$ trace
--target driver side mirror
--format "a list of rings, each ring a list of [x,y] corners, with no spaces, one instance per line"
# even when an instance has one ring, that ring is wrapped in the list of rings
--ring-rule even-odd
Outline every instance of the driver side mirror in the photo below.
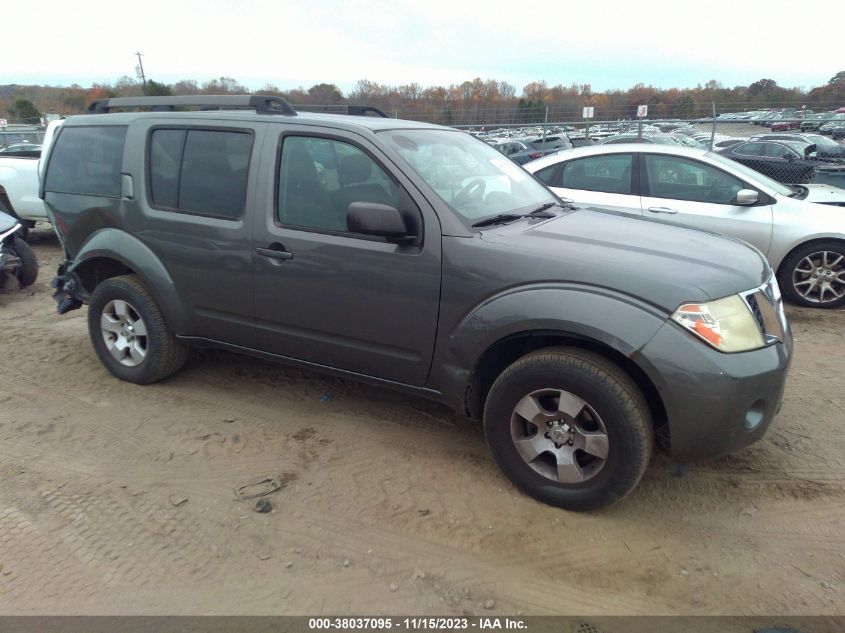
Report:
[[[353,233],[382,237],[393,242],[410,242],[417,238],[413,235],[409,235],[406,224],[399,210],[392,206],[378,203],[366,202],[353,202],[347,206],[347,229]]]
[[[736,193],[736,196],[733,203],[738,206],[750,206],[756,204],[759,199],[759,194],[757,191],[749,189],[743,189]]]

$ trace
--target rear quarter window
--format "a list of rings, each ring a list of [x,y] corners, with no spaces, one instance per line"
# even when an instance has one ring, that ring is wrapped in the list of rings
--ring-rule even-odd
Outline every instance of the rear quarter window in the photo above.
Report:
[[[83,195],[119,198],[121,194],[120,176],[125,138],[127,130],[126,126],[98,126],[70,127],[66,126],[62,129],[52,151],[45,179],[45,191]]]

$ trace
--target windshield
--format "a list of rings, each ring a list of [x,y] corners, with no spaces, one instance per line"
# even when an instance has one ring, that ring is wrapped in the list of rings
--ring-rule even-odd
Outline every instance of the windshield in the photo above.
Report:
[[[819,135],[807,135],[806,138],[811,142],[818,146],[829,147],[841,147],[841,145],[835,141],[827,137]]]
[[[716,162],[721,164],[726,168],[741,175],[746,180],[751,183],[768,187],[781,195],[789,196],[795,192],[786,186],[741,163],[732,160],[713,152],[708,152],[707,157]]]
[[[382,137],[433,190],[450,208],[464,219],[473,221],[490,216],[519,211],[556,200],[551,193],[530,175],[491,146],[463,132],[444,130],[391,130],[380,133]]]
[[[702,144],[698,141],[688,136],[680,134],[672,135],[672,139],[679,144],[685,146],[697,148],[701,148]],[[709,141],[708,144],[709,147]]]
[[[0,132],[0,147],[26,143],[41,144],[44,137],[44,132],[38,131],[23,131],[19,132]]]

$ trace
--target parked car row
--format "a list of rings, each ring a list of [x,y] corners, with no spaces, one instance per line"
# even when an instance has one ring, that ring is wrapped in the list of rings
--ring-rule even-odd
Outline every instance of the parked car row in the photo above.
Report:
[[[494,139],[485,139],[492,146],[518,164],[523,164],[527,162],[558,151],[572,148],[574,143],[564,134],[559,134],[521,140],[512,139],[504,141],[498,141]]]

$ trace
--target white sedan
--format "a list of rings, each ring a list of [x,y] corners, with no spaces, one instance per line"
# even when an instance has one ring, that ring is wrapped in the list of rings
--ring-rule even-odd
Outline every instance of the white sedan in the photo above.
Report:
[[[523,166],[559,195],[581,206],[594,206],[649,217],[737,237],[753,245],[766,255],[777,275],[782,291],[793,302],[804,306],[832,308],[845,304],[845,190],[825,185],[784,185],[740,164],[705,150],[663,145],[617,144],[585,147],[558,153],[527,163]]]

